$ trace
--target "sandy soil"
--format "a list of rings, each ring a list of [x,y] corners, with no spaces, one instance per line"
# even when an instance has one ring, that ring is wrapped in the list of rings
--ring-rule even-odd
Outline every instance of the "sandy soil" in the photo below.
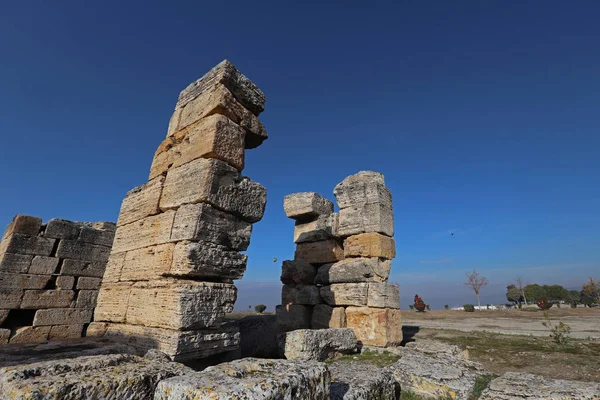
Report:
[[[542,336],[548,337],[548,329],[541,324],[544,319],[544,313],[540,311],[500,310],[498,311],[478,311],[471,313],[460,311],[433,311],[421,313],[411,311],[402,313],[403,325],[413,326],[419,328],[448,329],[466,332],[477,331],[484,331],[507,334]],[[570,337],[582,339],[591,338],[600,338],[600,309],[551,309],[548,316],[554,321],[562,321],[571,326],[572,331]]]

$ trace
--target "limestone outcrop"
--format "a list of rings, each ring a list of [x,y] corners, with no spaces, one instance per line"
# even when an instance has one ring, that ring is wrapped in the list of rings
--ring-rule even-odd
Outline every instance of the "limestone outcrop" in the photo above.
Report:
[[[330,396],[331,400],[368,400],[372,399],[381,400],[395,400],[400,398],[400,389],[396,383],[390,371],[386,369],[379,368],[373,365],[365,363],[339,362],[335,362],[328,366],[331,376]]]
[[[167,136],[154,155],[147,183],[131,190],[123,201],[117,223],[114,243],[100,292],[93,323],[87,333],[123,341],[144,349],[156,348],[175,360],[194,359],[239,349],[239,330],[235,325],[224,323],[221,319],[233,309],[237,294],[233,280],[243,278],[248,256],[240,253],[248,248],[253,224],[263,218],[266,202],[266,188],[242,175],[245,149],[258,147],[268,136],[257,116],[264,110],[265,95],[228,61],[224,61],[182,91],[169,124]]]
[[[394,230],[391,192],[387,188],[382,174],[370,171],[362,171],[343,180],[333,189],[340,212],[334,212],[334,203],[313,192],[295,193],[284,197],[284,211],[288,217],[295,220],[294,241],[297,245],[294,258],[283,262],[281,280],[284,285],[282,291],[282,304],[276,309],[281,329],[287,331],[298,329],[353,328],[359,341],[363,344],[383,347],[399,344],[402,340],[401,321],[398,286],[388,283],[392,260],[396,254],[393,236]]]
[[[115,224],[106,222],[92,223],[73,222],[61,219],[53,219],[44,224],[40,218],[18,214],[7,227],[0,244],[0,344],[11,343],[39,342],[56,339],[69,339],[81,337],[91,320],[101,282],[107,263],[115,232]]]

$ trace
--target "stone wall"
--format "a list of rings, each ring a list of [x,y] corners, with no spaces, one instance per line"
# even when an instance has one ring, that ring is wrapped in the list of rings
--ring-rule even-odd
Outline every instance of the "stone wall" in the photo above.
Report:
[[[115,232],[115,223],[82,223],[53,218],[44,225],[40,218],[22,215],[17,215],[6,229],[0,244],[0,344],[11,343],[40,342],[50,339],[80,338],[91,321],[99,288],[109,255]]]
[[[189,360],[203,358],[239,349],[240,338],[238,326],[224,322],[221,317],[232,311],[237,294],[233,280],[242,278],[246,268],[247,256],[241,253],[249,247],[252,224],[262,219],[266,203],[266,188],[242,175],[245,149],[258,147],[268,136],[257,115],[264,110],[265,95],[228,61],[224,61],[182,91],[170,122],[166,139],[159,145],[151,165],[148,182],[130,191],[123,201],[118,220],[115,240],[100,292],[94,321],[87,334],[125,341],[141,348],[156,348],[175,360]]]
[[[335,187],[334,193],[340,212],[334,212],[334,203],[313,192],[294,193],[284,198],[284,209],[287,216],[295,220],[294,241],[297,245],[294,260],[283,262],[281,280],[284,285],[282,291],[282,305],[277,307],[278,322],[283,330],[338,328],[353,328],[359,341],[366,345],[389,346],[402,342],[402,336],[398,286],[387,283],[392,260],[395,256],[394,228],[391,192],[385,185],[383,174],[369,171],[362,171],[347,178]]]

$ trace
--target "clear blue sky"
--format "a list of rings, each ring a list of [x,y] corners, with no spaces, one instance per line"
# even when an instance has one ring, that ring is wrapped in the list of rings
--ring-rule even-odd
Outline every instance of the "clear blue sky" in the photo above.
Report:
[[[395,200],[397,254],[391,279],[401,284],[403,309],[415,292],[435,306],[475,301],[462,284],[465,272],[476,267],[492,281],[482,294],[482,302],[502,302],[504,286],[519,273],[531,282],[578,286],[589,275],[600,277],[600,3],[593,1],[565,1],[277,2],[36,1],[3,3],[0,10],[0,225],[5,226],[16,213],[81,220],[116,220],[123,195],[131,188],[145,182],[154,151],[164,137],[179,91],[226,57],[264,90],[268,99],[262,119],[271,137],[262,147],[248,152],[245,174],[269,188],[265,219],[255,225],[246,276],[240,284],[240,305],[278,302],[280,264],[271,262],[293,257],[292,224],[282,212],[282,196],[297,191],[316,191],[333,199],[332,188],[346,176],[367,168],[384,173]]]

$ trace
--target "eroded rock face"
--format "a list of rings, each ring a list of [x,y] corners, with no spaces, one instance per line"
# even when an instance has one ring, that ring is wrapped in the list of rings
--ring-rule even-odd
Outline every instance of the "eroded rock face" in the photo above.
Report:
[[[400,394],[400,390],[395,381],[392,374],[389,370],[379,368],[370,364],[345,362],[336,362],[329,365],[331,376],[331,400],[395,400],[399,398]]]
[[[0,367],[0,399],[14,399],[47,400],[53,399],[70,400],[95,400],[152,399],[157,385],[161,381],[170,377],[193,373],[191,369],[177,363],[147,359],[128,354],[101,355],[86,356]]]
[[[509,372],[491,381],[487,389],[485,389],[480,398],[482,400],[510,400],[533,399],[598,399],[600,395],[600,383],[547,379],[540,376],[511,372]]]
[[[320,329],[316,330],[302,329],[280,334],[279,337],[279,344],[280,352],[288,359],[323,361],[342,354],[352,354],[357,352],[357,340],[353,330],[346,328],[340,329]]]
[[[326,199],[315,192],[301,192],[285,196],[284,201],[284,210],[288,218],[294,219],[298,221],[305,221],[317,218],[321,215],[328,215],[332,213],[334,208],[333,204],[330,200]]]
[[[298,399],[313,400],[325,400],[330,398],[330,373],[324,364],[316,362],[288,360],[266,360],[248,358],[211,367],[193,375],[174,377],[160,382],[155,393],[154,400],[190,400],[203,399],[228,400],[237,398],[241,399],[286,400]]]

